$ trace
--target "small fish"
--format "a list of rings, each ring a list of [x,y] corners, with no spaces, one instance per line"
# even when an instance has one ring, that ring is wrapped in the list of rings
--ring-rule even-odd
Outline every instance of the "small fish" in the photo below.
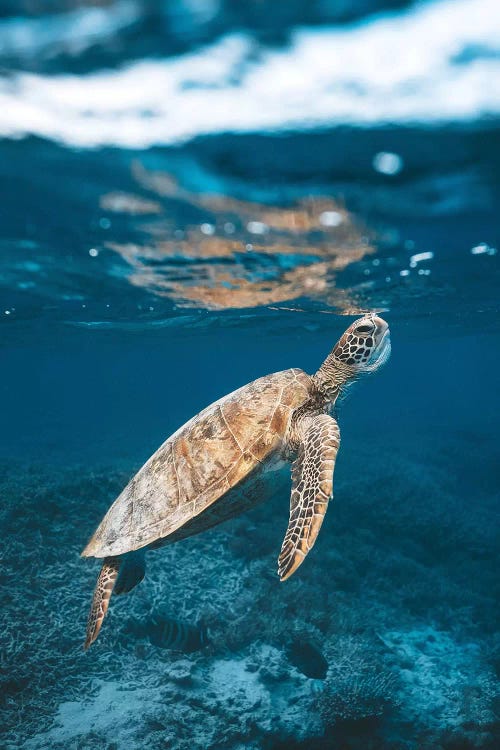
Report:
[[[293,665],[308,678],[317,679],[325,679],[328,668],[328,663],[320,651],[309,642],[296,639],[288,644],[286,648],[286,654],[291,664]]]
[[[154,614],[146,626],[146,632],[149,639],[152,644],[158,647],[186,653],[190,653],[202,649],[208,642],[208,635],[206,626],[201,623],[195,625],[184,623],[160,614]]]

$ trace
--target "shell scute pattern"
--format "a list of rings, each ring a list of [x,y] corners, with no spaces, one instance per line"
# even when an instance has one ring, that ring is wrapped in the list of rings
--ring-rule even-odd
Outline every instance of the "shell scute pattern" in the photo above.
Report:
[[[291,369],[260,378],[208,407],[182,427],[163,444],[129,483],[109,510],[84,551],[85,556],[103,557],[122,554],[154,543],[173,534],[234,487],[271,454],[280,449],[293,411],[309,398],[312,380],[310,376],[300,370]]]

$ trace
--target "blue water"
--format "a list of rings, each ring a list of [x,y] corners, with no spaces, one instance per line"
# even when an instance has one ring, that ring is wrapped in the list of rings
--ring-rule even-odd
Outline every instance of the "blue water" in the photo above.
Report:
[[[90,7],[68,3],[5,2],[0,19],[0,415],[1,552],[0,705],[1,747],[13,748],[213,748],[271,750],[285,748],[492,749],[499,746],[499,448],[500,132],[498,10],[490,0],[448,2],[256,3],[115,1]],[[113,499],[162,441],[207,404],[261,375],[295,366],[314,373],[353,318],[376,310],[391,326],[392,356],[385,368],[356,386],[339,411],[342,445],[335,474],[335,496],[314,549],[292,578],[281,585],[274,571],[288,518],[288,480],[268,502],[214,530],[151,554],[146,579],[131,594],[113,600],[99,639],[87,653],[82,650],[86,619],[98,564],[78,556]],[[196,627],[207,633],[208,646],[172,650],[153,630],[159,618],[181,624],[197,644]]]

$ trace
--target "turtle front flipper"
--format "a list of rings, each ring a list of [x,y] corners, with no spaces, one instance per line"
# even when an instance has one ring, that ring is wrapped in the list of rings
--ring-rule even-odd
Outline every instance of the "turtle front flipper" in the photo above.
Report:
[[[301,440],[297,457],[292,466],[292,485],[289,522],[278,561],[278,573],[282,582],[290,577],[300,565],[314,544],[320,529],[328,504],[333,492],[333,472],[340,443],[340,432],[336,420],[324,413],[304,420]]]
[[[87,624],[86,637],[84,648],[87,650],[96,639],[98,635],[108,608],[109,602],[118,574],[121,560],[117,557],[109,557],[104,559],[103,563],[95,588],[92,602]]]

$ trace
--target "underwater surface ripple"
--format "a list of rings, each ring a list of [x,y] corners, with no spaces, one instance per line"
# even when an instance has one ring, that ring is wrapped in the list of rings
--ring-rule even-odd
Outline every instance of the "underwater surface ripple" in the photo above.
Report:
[[[35,11],[28,0],[11,1],[0,12],[0,353],[0,474],[1,510],[0,744],[7,750],[161,748],[416,750],[493,750],[499,746],[499,449],[500,132],[498,10],[491,0],[413,3],[404,0],[269,4],[212,0],[206,3],[97,2],[93,8],[60,0]],[[130,594],[114,600],[99,640],[88,653],[82,650],[87,610],[97,568],[78,555],[113,499],[166,437],[209,403],[264,374],[296,366],[314,373],[354,315],[378,311],[391,326],[392,356],[382,372],[356,387],[339,410],[342,438],[332,502],[316,546],[294,578],[281,585],[274,571],[290,508],[288,475],[269,502],[228,523],[151,555],[147,579]],[[393,97],[369,57],[387,51],[386,66],[408,46],[414,44],[406,66],[394,66]],[[288,71],[297,85],[272,88]],[[326,64],[332,44],[342,58]]]

